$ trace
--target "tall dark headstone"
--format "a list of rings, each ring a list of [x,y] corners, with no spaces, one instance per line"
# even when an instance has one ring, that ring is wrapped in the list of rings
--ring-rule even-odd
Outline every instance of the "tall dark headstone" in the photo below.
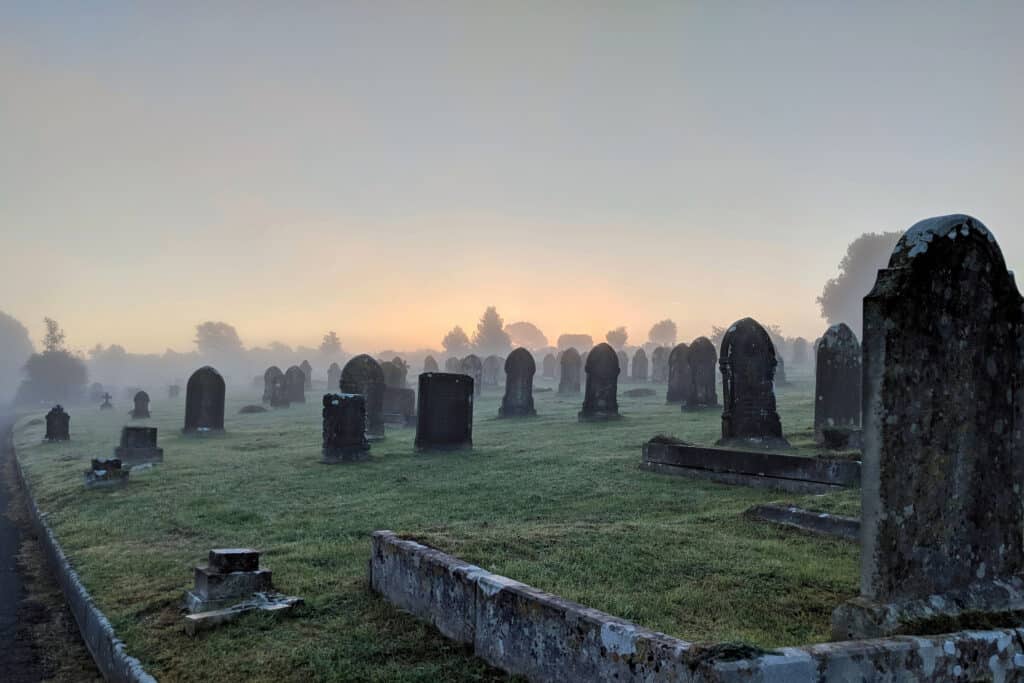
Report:
[[[503,363],[502,359],[496,355],[489,355],[482,361],[482,382],[485,387],[498,387]]]
[[[470,354],[461,360],[461,374],[468,375],[473,378],[475,396],[480,396],[482,391],[483,380],[482,382],[483,368],[482,363],[479,357],[474,354]]]
[[[620,380],[625,381],[630,377],[628,372],[629,364],[628,356],[625,351],[619,350],[617,354],[620,370]]]
[[[462,371],[461,360],[455,357],[449,357],[445,363],[445,372],[448,374],[461,374]]]
[[[472,439],[474,390],[472,377],[462,374],[438,373],[423,373],[419,377],[415,447],[419,450],[472,448]]]
[[[774,376],[777,360],[771,339],[764,327],[750,317],[733,324],[723,338],[719,364],[723,380],[722,438],[719,445],[759,446],[769,448],[789,448],[788,442],[784,439],[774,392]]]
[[[372,440],[383,438],[385,433],[383,414],[383,403],[385,384],[383,372],[380,364],[369,355],[362,354],[350,359],[343,369],[340,384],[341,393],[359,394],[365,396],[366,426],[367,437]]]
[[[634,354],[632,362],[632,380],[635,382],[647,382],[648,378],[648,360],[647,355],[643,348],[638,348]]]
[[[542,375],[544,379],[554,379],[556,371],[556,358],[554,354],[549,353],[544,356],[542,363]]]
[[[280,386],[283,392],[284,382],[284,373],[276,366],[270,366],[265,371],[263,375],[263,386],[262,403],[272,403],[274,393],[276,387]],[[282,392],[281,398],[286,398]]]
[[[304,360],[299,364],[299,369],[303,372],[304,378],[304,389],[308,390],[312,388],[312,382],[313,370],[311,365],[308,360]]]
[[[499,417],[513,417],[532,416],[536,415],[533,397],[533,380],[536,370],[535,360],[529,351],[520,347],[512,351],[506,359],[504,368],[506,377],[505,391],[499,411]]]
[[[981,623],[1018,624],[1024,604],[1024,503],[1021,489],[1024,475],[1024,303],[993,234],[978,220],[964,214],[922,220],[904,234],[864,303],[861,570],[860,596],[833,613],[833,637],[866,637],[919,631],[920,624],[934,624],[947,633]]]
[[[224,380],[217,370],[209,366],[203,366],[191,375],[186,386],[186,403],[184,427],[183,432],[188,433],[214,431],[223,431],[226,389]]]
[[[668,362],[670,351],[668,348],[660,346],[654,349],[651,355],[651,376],[652,382],[662,384],[667,383],[668,379]]]
[[[666,403],[671,404],[682,404],[686,402],[692,381],[689,365],[687,359],[689,348],[687,344],[679,343],[671,351],[668,358],[668,385],[666,393]]]
[[[66,441],[70,440],[69,432],[70,424],[70,415],[65,411],[61,405],[56,405],[45,415],[46,430],[44,438],[47,442]]]
[[[336,362],[332,362],[328,368],[327,375],[327,382],[328,392],[332,392],[337,391],[340,385],[341,375],[341,367]]]
[[[560,362],[560,378],[558,392],[559,395],[579,395],[581,388],[582,362],[579,354],[575,348],[571,347],[562,352]]]
[[[150,418],[150,413],[149,409],[150,399],[149,395],[144,391],[138,391],[133,398],[133,409],[131,413],[132,419],[146,419]]]
[[[285,395],[289,403],[305,403],[305,394],[306,378],[304,372],[297,366],[292,365],[284,372],[284,381]]]
[[[597,421],[619,418],[617,399],[617,381],[620,370],[617,355],[612,347],[606,343],[600,343],[589,352],[585,368],[586,374],[586,387],[583,405],[578,417],[582,421]]]
[[[861,347],[853,331],[844,322],[830,327],[823,336],[817,350],[814,426],[816,437],[820,442],[824,428],[859,428],[861,424],[862,394],[862,364]]]
[[[433,356],[429,355],[425,357],[423,365],[423,372],[430,372],[434,373],[439,372],[439,366],[437,362]]]
[[[686,356],[686,362],[689,367],[690,383],[683,409],[692,410],[718,406],[716,373],[717,353],[713,343],[707,337],[699,337],[692,342],[688,349]]]
[[[370,445],[365,436],[366,415],[364,395],[358,394],[350,394],[328,393],[322,397],[322,462],[330,464],[365,460],[368,456]]]

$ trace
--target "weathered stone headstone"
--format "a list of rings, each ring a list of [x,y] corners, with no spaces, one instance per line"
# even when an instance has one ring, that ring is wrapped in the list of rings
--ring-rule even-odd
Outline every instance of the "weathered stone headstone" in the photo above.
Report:
[[[483,380],[482,382],[483,368],[482,363],[479,357],[474,354],[470,354],[461,360],[461,374],[468,375],[473,378],[475,396],[480,396],[482,391]]]
[[[717,377],[716,373],[717,353],[713,343],[707,337],[699,337],[692,342],[686,354],[686,359],[690,374],[690,384],[683,409],[694,410],[717,406]]]
[[[786,376],[785,363],[781,355],[777,355],[777,363],[775,379],[775,384],[778,386],[786,386],[789,384]]]
[[[617,354],[620,370],[620,381],[626,382],[630,377],[628,372],[629,364],[628,356],[624,350],[618,350]]]
[[[920,221],[903,235],[870,294],[864,299],[862,508],[860,597],[838,608],[833,615],[833,637],[868,637],[898,633],[945,633],[982,624],[1017,625],[1024,607],[1024,506],[1021,489],[1024,471],[1024,303],[995,238],[981,222],[967,215],[951,215]]]
[[[405,362],[402,358],[396,356],[390,361],[395,368],[396,375],[395,378],[395,383],[390,386],[405,388],[409,385],[408,384],[407,376],[408,377],[409,364]]]
[[[343,369],[340,384],[341,393],[359,394],[365,396],[366,426],[366,433],[369,440],[383,439],[385,434],[385,429],[383,415],[383,401],[385,385],[384,376],[380,364],[369,355],[362,354],[350,359]]]
[[[651,376],[652,382],[662,384],[667,383],[668,379],[668,360],[670,352],[668,348],[659,346],[654,349],[651,355],[650,361],[651,367]]]
[[[350,394],[328,393],[323,396],[322,459],[324,463],[332,464],[365,460],[368,456],[370,445],[365,436],[366,415],[364,395]]]
[[[451,357],[446,360],[445,365],[445,372],[449,374],[461,374],[461,362],[459,358]]]
[[[306,377],[302,370],[297,366],[292,365],[284,372],[284,387],[286,399],[290,403],[305,403],[305,393]]]
[[[529,351],[520,347],[510,353],[505,362],[505,391],[499,411],[499,417],[513,417],[532,416],[536,415],[533,398],[533,380],[536,370],[535,360]]]
[[[484,386],[493,388],[499,386],[500,375],[503,364],[502,359],[496,355],[489,355],[482,361],[482,382]]]
[[[168,386],[168,399],[177,399],[180,395],[180,391],[181,387],[177,384],[173,384]]]
[[[648,359],[646,353],[643,348],[639,348],[634,354],[632,362],[632,380],[639,383],[648,381]]]
[[[582,362],[579,354],[575,348],[571,347],[562,352],[560,362],[560,378],[558,392],[559,395],[579,395],[581,388]]]
[[[556,358],[554,354],[549,353],[544,356],[542,363],[542,377],[545,379],[554,379],[556,371]]]
[[[671,404],[685,404],[692,381],[689,365],[687,359],[689,348],[687,344],[679,343],[671,350],[668,360],[668,385],[666,393],[666,403]]]
[[[187,433],[217,431],[224,431],[224,410],[226,390],[224,379],[217,370],[209,366],[203,366],[191,375],[186,386],[186,406],[183,432]]]
[[[861,423],[862,395],[862,366],[861,347],[853,331],[843,322],[830,327],[823,336],[817,351],[814,425],[817,441],[823,441],[823,428],[859,428]]]
[[[100,406],[100,410],[112,410],[113,406],[111,402],[112,396],[108,391],[102,395],[103,402]]]
[[[405,369],[394,361],[385,361],[380,363],[381,368],[384,378],[386,387],[403,388],[406,386],[406,379],[407,373]]]
[[[284,408],[290,405],[286,383],[285,374],[276,366],[271,366],[264,372],[264,388],[262,400],[267,403],[276,408]]]
[[[407,387],[385,386],[383,402],[383,418],[385,423],[406,426],[414,426],[415,422],[416,398],[416,391]]]
[[[46,429],[44,439],[49,442],[62,441],[66,441],[70,440],[69,432],[70,422],[70,416],[59,403],[49,411],[45,417]]]
[[[144,391],[138,391],[133,398],[133,409],[130,416],[134,419],[146,419],[150,418],[150,413],[149,409],[150,399],[149,395]]]
[[[774,392],[774,374],[777,362],[774,346],[766,330],[753,318],[746,318],[733,324],[724,336],[719,361],[723,382],[722,438],[718,445],[758,446],[768,448],[789,448],[789,443],[784,439]]]
[[[92,459],[90,467],[83,475],[86,489],[99,488],[118,488],[127,485],[129,474],[129,469],[123,468],[120,459]]]
[[[154,427],[134,427],[124,426],[121,432],[120,445],[114,449],[114,455],[122,464],[130,467],[145,464],[158,463],[163,461],[163,450],[157,446],[158,429]]]
[[[337,391],[340,385],[341,375],[341,367],[336,362],[332,362],[329,367],[327,373],[327,382],[328,392],[332,392]]]
[[[439,372],[440,369],[437,362],[433,356],[429,355],[425,357],[423,365],[423,372],[430,372],[434,373]]]
[[[617,399],[617,381],[620,370],[616,353],[608,343],[600,343],[589,352],[586,367],[586,389],[583,405],[578,417],[580,421],[597,421],[619,418]]]
[[[419,450],[468,448],[472,447],[473,402],[474,398],[473,378],[463,374],[437,373],[424,373],[419,376],[419,385],[417,409],[417,428],[414,447]]]
[[[303,372],[304,378],[304,389],[312,389],[312,382],[313,370],[311,365],[308,360],[304,360],[299,364],[299,369]]]

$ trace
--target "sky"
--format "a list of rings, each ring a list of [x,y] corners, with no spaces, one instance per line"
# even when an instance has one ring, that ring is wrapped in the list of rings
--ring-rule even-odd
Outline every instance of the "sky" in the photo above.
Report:
[[[812,339],[826,328],[815,301],[851,241],[864,232],[903,230],[921,218],[960,211],[977,216],[996,234],[1010,267],[1024,265],[1024,134],[1023,2],[425,2],[374,2],[5,2],[0,10],[0,308],[24,322],[38,343],[44,315],[59,319],[75,349],[116,342],[135,352],[190,351],[196,323],[219,319],[233,324],[249,347],[271,342],[315,346],[327,330],[337,330],[347,351],[435,347],[455,323],[470,331],[486,306],[495,305],[507,322],[531,320],[553,340],[561,333],[602,334],[624,324],[638,344],[655,321],[672,317],[684,341],[747,316]]]

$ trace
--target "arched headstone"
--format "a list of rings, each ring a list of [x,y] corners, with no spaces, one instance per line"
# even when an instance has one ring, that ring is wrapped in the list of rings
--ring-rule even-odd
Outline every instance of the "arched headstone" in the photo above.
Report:
[[[671,351],[668,358],[668,385],[666,393],[666,403],[671,404],[682,404],[686,401],[692,380],[687,359],[689,348],[687,344],[679,343]]]
[[[437,362],[433,356],[429,355],[425,357],[423,365],[423,372],[432,372],[434,373],[439,372],[439,367]]]
[[[404,388],[406,373],[403,368],[398,365],[393,361],[384,361],[380,363],[386,387]]]
[[[480,358],[474,354],[470,354],[461,360],[461,374],[468,375],[473,378],[475,396],[481,396],[483,382],[482,381],[483,367]]]
[[[750,317],[733,324],[723,338],[719,361],[723,382],[722,438],[719,445],[758,446],[768,448],[787,448],[790,444],[784,439],[780,419],[777,411],[774,390],[774,375],[777,361],[774,347],[766,329]]]
[[[620,370],[619,379],[624,382],[629,379],[629,375],[628,371],[629,365],[629,361],[628,356],[625,351],[619,350],[617,354]]]
[[[638,383],[647,382],[648,378],[648,360],[647,355],[643,348],[638,348],[634,354],[632,362],[632,381]]]
[[[575,348],[571,347],[562,352],[560,360],[560,378],[558,392],[559,395],[579,395],[581,388],[582,362],[579,354]]]
[[[336,362],[332,362],[329,367],[327,373],[327,385],[329,393],[339,390],[341,375],[341,367]]]
[[[53,407],[45,416],[46,430],[44,438],[47,442],[66,441],[70,440],[69,432],[70,422],[70,416],[59,403]]]
[[[365,400],[366,420],[366,429],[367,437],[372,440],[383,438],[385,433],[383,414],[383,400],[385,385],[384,376],[380,364],[369,355],[362,354],[350,359],[343,369],[340,384],[340,392],[364,395]]]
[[[312,382],[313,370],[311,365],[308,360],[304,360],[299,364],[299,369],[303,372],[304,378],[304,389],[308,390],[312,388]]]
[[[684,409],[693,410],[718,406],[716,373],[717,353],[713,343],[707,337],[699,337],[692,342],[688,349],[686,356],[686,362],[689,367],[690,383]]]
[[[134,419],[146,419],[150,418],[150,412],[149,410],[150,398],[147,392],[139,390],[133,397],[133,409],[130,416]]]
[[[284,386],[286,399],[290,403],[305,403],[305,394],[306,378],[304,373],[300,367],[292,365],[286,370],[284,376]]]
[[[194,372],[190,377],[186,386],[186,402],[184,426],[183,431],[187,433],[214,431],[224,431],[224,412],[226,389],[224,379],[217,370],[209,366],[204,366]]]
[[[619,417],[617,399],[617,381],[620,370],[617,355],[612,347],[606,343],[600,343],[589,352],[585,368],[586,374],[586,387],[583,405],[578,417],[582,421],[607,420]]]
[[[474,389],[472,377],[462,374],[440,373],[424,373],[418,376],[417,423],[415,446],[416,450],[472,448],[472,438]]]
[[[542,363],[542,375],[544,379],[554,379],[556,371],[556,358],[554,354],[549,353],[544,356]]]
[[[445,374],[461,374],[462,371],[460,359],[453,357],[449,357],[445,363]]]
[[[823,430],[827,428],[841,428],[858,429],[861,423],[862,395],[862,365],[861,346],[854,333],[844,322],[830,327],[823,336],[817,350],[814,426],[816,437],[820,442]]]
[[[536,370],[535,360],[529,351],[521,347],[512,351],[507,358],[504,366],[506,378],[505,391],[499,411],[499,417],[516,417],[536,415],[533,397],[533,380]]]
[[[482,361],[482,381],[484,386],[491,387],[495,387],[499,386],[500,377],[503,361],[496,355],[489,355]]]
[[[275,389],[280,389],[279,401],[286,401],[286,397],[283,392],[284,386],[284,373],[276,366],[270,366],[265,371],[263,375],[263,381],[264,385],[262,397],[262,402],[274,405],[274,399]]]
[[[651,367],[651,376],[652,382],[662,384],[667,383],[668,379],[668,362],[670,351],[668,348],[660,346],[654,349],[650,357]]]

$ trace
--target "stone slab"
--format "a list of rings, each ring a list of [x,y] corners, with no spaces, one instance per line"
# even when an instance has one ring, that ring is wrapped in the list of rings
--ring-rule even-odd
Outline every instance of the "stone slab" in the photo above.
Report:
[[[810,533],[838,538],[859,543],[860,519],[803,509],[793,506],[768,504],[752,506],[744,515],[757,520],[794,528]]]
[[[304,602],[302,598],[286,596],[271,593],[257,595],[254,599],[225,608],[185,615],[185,631],[187,635],[194,636],[203,631],[211,630],[221,625],[231,622],[248,613],[259,611],[279,616],[291,613],[297,608],[302,606]]]
[[[219,548],[210,550],[208,558],[209,569],[223,573],[242,571],[255,571],[259,569],[260,551],[248,548]]]

